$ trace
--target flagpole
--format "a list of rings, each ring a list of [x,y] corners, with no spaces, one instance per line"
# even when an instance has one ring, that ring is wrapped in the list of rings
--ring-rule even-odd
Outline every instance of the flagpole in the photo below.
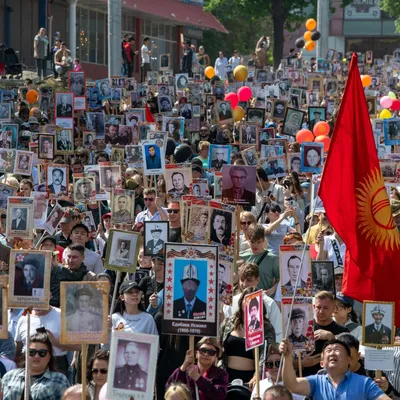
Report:
[[[286,329],[284,337],[286,339],[288,335],[290,325],[289,322],[291,318],[292,313],[298,285],[300,280],[305,254],[311,230],[311,226],[308,230],[305,241],[305,244],[302,252],[299,272],[297,276],[295,285],[291,301],[289,313],[287,321]],[[274,384],[278,384],[281,371],[282,367],[283,357],[283,353],[281,356],[280,363],[277,376],[277,380]],[[315,214],[316,205],[318,197],[318,191],[314,200],[313,210],[311,216],[310,221],[312,221]]]

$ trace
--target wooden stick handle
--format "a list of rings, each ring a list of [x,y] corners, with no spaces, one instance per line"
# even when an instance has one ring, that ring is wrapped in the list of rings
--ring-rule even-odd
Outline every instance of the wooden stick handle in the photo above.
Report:
[[[194,342],[194,336],[189,336],[189,348],[192,352],[194,355],[194,347],[195,349]]]
[[[298,361],[299,369],[299,377],[302,377],[302,358],[301,351],[299,350],[297,350]]]
[[[256,384],[256,397],[259,398],[260,396],[260,386],[259,365],[259,347],[256,347],[255,350],[255,366]]]
[[[86,400],[86,393],[87,379],[86,375],[87,363],[87,355],[88,345],[86,344],[82,344],[82,354],[81,361],[82,361],[81,365],[82,385],[82,400]]]
[[[27,313],[27,331],[26,335],[25,354],[25,385],[24,396],[25,400],[29,400],[30,396],[30,369],[29,358],[30,336],[30,311],[28,308]]]

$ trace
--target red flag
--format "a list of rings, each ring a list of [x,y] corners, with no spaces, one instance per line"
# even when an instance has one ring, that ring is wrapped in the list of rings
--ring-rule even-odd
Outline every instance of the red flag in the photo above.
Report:
[[[146,116],[145,114],[146,120],[148,122],[153,122],[154,124],[155,120],[155,119],[150,110],[150,108],[148,104],[146,102],[145,108],[145,112]]]
[[[343,292],[357,300],[398,301],[400,296],[396,294],[399,273],[400,259],[400,235],[393,218],[379,163],[365,96],[357,63],[357,56],[354,52],[352,59],[347,82],[336,123],[328,156],[324,168],[319,194],[323,201],[327,216],[335,229],[345,243],[347,250],[344,277]],[[400,307],[397,308],[398,322],[400,326]]]

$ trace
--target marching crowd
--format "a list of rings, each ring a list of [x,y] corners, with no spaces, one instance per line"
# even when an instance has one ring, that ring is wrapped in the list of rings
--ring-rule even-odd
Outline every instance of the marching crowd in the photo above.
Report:
[[[57,112],[50,96],[46,105],[38,98],[32,103],[27,98],[27,92],[33,90],[46,97],[47,90],[73,92],[47,80],[36,86],[30,81],[18,89],[2,88],[2,93],[11,92],[12,115],[2,123],[2,129],[11,124],[18,126],[18,143],[1,151],[1,186],[15,189],[15,196],[30,198],[43,191],[49,199],[46,217],[58,204],[65,212],[52,235],[35,225],[33,241],[6,234],[19,226],[12,226],[7,211],[7,190],[1,194],[0,269],[2,275],[9,275],[11,249],[46,250],[52,253],[49,310],[31,308],[29,319],[24,309],[8,308],[8,339],[0,339],[0,374],[3,399],[18,400],[24,397],[26,361],[29,363],[31,400],[80,399],[82,394],[82,345],[61,343],[60,282],[109,282],[109,331],[123,331],[159,336],[154,394],[157,399],[178,400],[271,399],[394,399],[400,396],[400,351],[395,349],[395,368],[379,374],[364,367],[361,304],[341,293],[346,246],[329,221],[315,191],[319,176],[301,169],[300,164],[301,143],[284,128],[290,121],[280,116],[282,103],[305,113],[298,130],[313,129],[316,123],[307,112],[310,106],[323,107],[331,137],[349,64],[341,55],[326,61],[328,66],[316,73],[316,60],[308,61],[293,51],[275,72],[261,62],[257,50],[246,65],[248,76],[246,82],[235,80],[234,70],[245,62],[236,50],[229,60],[220,52],[211,77],[205,72],[211,61],[202,46],[196,53],[189,40],[185,40],[180,71],[188,81],[179,88],[173,73],[158,70],[155,83],[150,66],[151,44],[146,37],[141,50],[141,83],[132,78],[134,58],[140,53],[134,49],[135,38],[125,37],[121,47],[126,76],[85,83],[86,110],[75,111],[69,145],[67,135],[50,157],[34,157],[30,174],[16,174],[12,164],[17,150],[33,152],[41,134],[49,134],[63,111]],[[195,347],[190,346],[188,336],[163,334],[164,295],[166,268],[164,251],[156,251],[157,235],[151,245],[153,256],[146,255],[143,233],[146,221],[168,221],[168,243],[217,244],[221,254],[229,256],[227,247],[233,248],[232,275],[220,271],[219,289],[221,296],[218,305],[218,337],[195,337]],[[292,348],[311,339],[303,327],[309,322],[300,308],[285,316],[284,291],[302,286],[300,258],[288,261],[289,281],[281,283],[280,250],[281,246],[308,246],[311,260],[333,262],[333,275],[321,269],[319,291],[312,297],[314,351],[297,354]],[[105,265],[110,233],[115,229],[141,233],[135,272],[118,274]],[[109,372],[110,343],[88,346],[86,399],[106,399],[104,390]],[[245,296],[262,289],[264,342],[257,353],[253,350],[246,351]],[[131,390],[146,391],[147,374],[138,363],[137,348],[129,343],[124,349],[125,367],[116,369],[114,381]],[[188,213],[195,200],[220,203],[233,197],[237,225],[216,213],[211,221],[208,207],[199,216],[199,223],[190,228]],[[389,58],[375,64],[359,63],[366,73],[375,74],[381,83],[372,94],[378,98],[389,90],[398,90],[399,77],[394,85],[385,74],[388,69],[392,79],[397,67]],[[102,163],[120,166],[120,176],[111,175],[104,192],[95,173],[94,193],[86,192],[85,182],[77,183],[77,178],[86,177]],[[177,318],[196,314],[197,271],[195,267],[182,280],[185,302]],[[116,223],[116,218],[130,216],[122,199],[115,207],[107,194],[117,187],[134,193],[134,215],[131,223]],[[92,306],[82,306],[80,318],[68,322],[78,330],[100,330],[101,323],[92,312]],[[41,29],[35,41],[35,54],[40,78],[48,44],[45,30]],[[72,70],[72,61],[64,43],[60,42],[62,52],[55,53],[55,71],[63,75],[65,66]],[[190,183],[177,173],[168,183],[164,173],[168,164],[190,169]],[[251,89],[252,96],[235,105],[226,99],[245,85]],[[393,186],[390,201],[394,217],[400,216],[400,192]],[[221,179],[225,166],[231,166],[232,194],[226,194]],[[247,165],[252,165],[256,171],[253,200],[247,182]],[[104,81],[122,94],[117,102],[100,90]],[[153,131],[152,140],[160,139],[162,155],[155,145],[136,151]],[[47,174],[52,164],[67,167],[68,179],[64,180],[63,169],[52,169],[51,188]],[[75,298],[90,303],[92,293],[82,290]],[[320,88],[310,87],[307,80],[318,77],[322,82]],[[337,91],[329,95],[326,84],[336,81]],[[249,120],[252,109],[261,109],[261,117]],[[246,154],[251,146],[257,157],[253,164]],[[104,124],[94,123],[90,113],[102,116]],[[126,258],[126,243],[121,243],[119,258]],[[22,287],[30,278],[24,267],[25,280],[17,286]],[[221,101],[228,104],[228,112],[216,104]],[[266,145],[273,154],[260,156]],[[277,109],[267,112],[268,101]],[[375,310],[370,314],[380,317],[383,311]],[[227,234],[229,221],[234,240]],[[149,176],[146,170],[163,170]],[[138,118],[135,109],[143,111],[142,118]],[[288,317],[289,332],[282,321]],[[24,345],[30,331],[29,349]],[[380,132],[377,147],[384,142]],[[167,96],[166,104],[159,101],[161,96]],[[309,168],[314,163],[307,154]],[[379,335],[379,321],[374,335]],[[313,118],[322,118],[316,111]]]

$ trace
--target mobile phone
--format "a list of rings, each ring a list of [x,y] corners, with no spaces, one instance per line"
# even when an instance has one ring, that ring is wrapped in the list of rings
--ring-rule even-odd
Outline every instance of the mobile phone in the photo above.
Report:
[[[290,200],[289,203],[290,208],[291,207],[295,207],[296,205],[296,201],[294,200]]]

